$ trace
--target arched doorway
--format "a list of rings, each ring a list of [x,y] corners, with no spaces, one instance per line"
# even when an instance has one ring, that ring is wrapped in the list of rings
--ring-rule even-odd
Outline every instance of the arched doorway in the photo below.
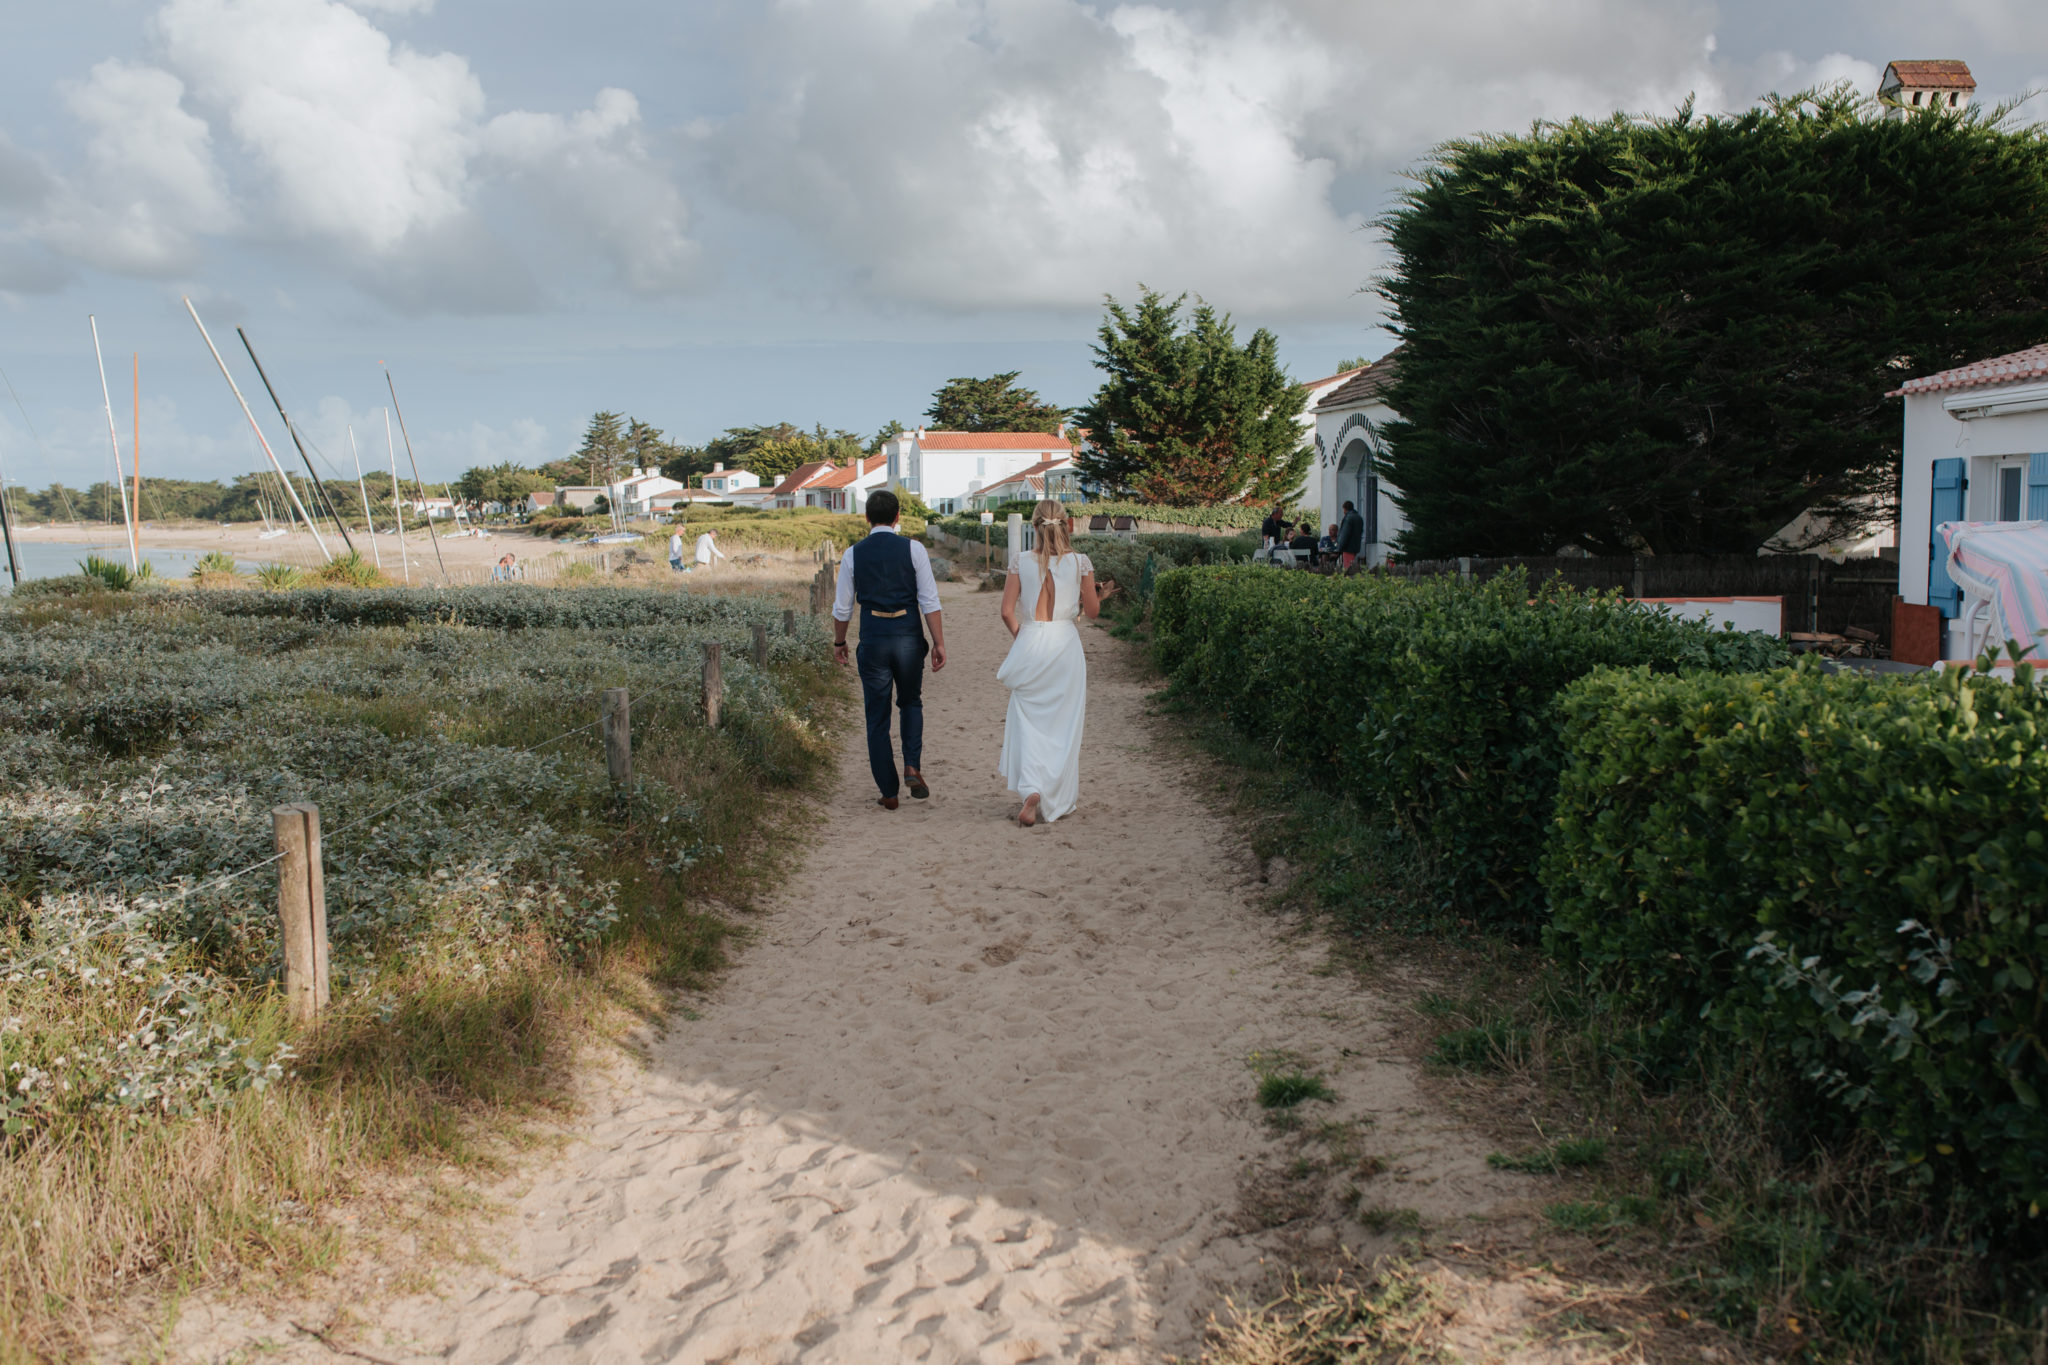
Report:
[[[1358,508],[1365,522],[1364,542],[1368,548],[1380,541],[1378,479],[1371,471],[1370,448],[1362,436],[1351,440],[1343,447],[1336,475],[1336,505],[1340,509],[1343,501],[1351,501]]]

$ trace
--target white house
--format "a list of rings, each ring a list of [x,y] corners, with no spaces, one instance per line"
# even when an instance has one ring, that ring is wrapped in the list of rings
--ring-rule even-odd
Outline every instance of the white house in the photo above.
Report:
[[[717,462],[710,473],[703,476],[700,482],[703,489],[721,497],[761,487],[761,481],[758,475],[746,469],[728,470],[723,462]]]
[[[1049,497],[1062,502],[1077,500],[1082,496],[1079,475],[1071,457],[1056,457],[1041,461],[1005,478],[982,487],[967,498],[967,508],[976,510],[1004,502],[1022,500],[1035,501]]]
[[[651,516],[651,501],[655,496],[686,491],[686,486],[682,482],[660,474],[656,471],[636,467],[631,469],[627,477],[608,486],[605,490],[611,507],[625,518]]]
[[[555,505],[571,511],[587,512],[593,509],[598,498],[605,495],[607,490],[601,486],[559,486],[555,491]]]
[[[432,519],[444,519],[456,515],[456,506],[452,498],[430,496],[423,499],[413,499],[408,504],[408,508],[412,513]]]
[[[1892,119],[1901,119],[1929,106],[1960,112],[1968,108],[1977,86],[1967,64],[1955,59],[1905,60],[1890,62],[1881,79],[1877,95],[1886,107],[1885,117]]]
[[[1352,368],[1307,382],[1308,391],[1299,420],[1302,429],[1302,445],[1313,444],[1317,430],[1316,410],[1322,400],[1370,366]],[[1322,483],[1317,467],[1312,467],[1295,499],[1302,509],[1312,514],[1318,513],[1321,507]],[[1326,521],[1335,518],[1321,518]]]
[[[864,510],[869,493],[883,486],[887,477],[887,461],[882,455],[859,458],[850,465],[839,466],[823,461],[806,463],[786,476],[772,491],[773,505],[778,508],[804,507],[843,512],[859,512]]]
[[[914,493],[942,516],[962,511],[981,489],[1045,462],[1073,458],[1073,445],[1065,436],[1042,433],[928,431],[921,427],[891,439],[882,446],[887,486]]]
[[[1384,399],[1397,374],[1399,348],[1327,389],[1312,408],[1316,457],[1301,498],[1304,508],[1313,507],[1322,526],[1340,521],[1343,502],[1352,501],[1365,520],[1364,563],[1373,568],[1385,562],[1390,544],[1408,525],[1396,501],[1398,491],[1370,470],[1371,455],[1382,449],[1378,430],[1394,416]]]
[[[1945,552],[1933,528],[1948,521],[2011,521],[2048,519],[2048,344],[2041,345],[1906,382],[1888,396],[1904,397],[1903,460],[1898,554],[1900,594],[1907,602],[1938,605],[1948,625],[1943,657],[1964,657],[1965,648],[1956,623],[1962,596],[1946,571]]]
[[[524,503],[523,510],[530,514],[555,506],[558,494],[553,490],[537,490],[528,494]]]

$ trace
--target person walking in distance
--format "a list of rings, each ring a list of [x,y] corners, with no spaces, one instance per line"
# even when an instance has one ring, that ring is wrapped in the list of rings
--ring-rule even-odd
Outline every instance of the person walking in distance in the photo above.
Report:
[[[943,669],[947,660],[940,603],[926,547],[899,534],[900,506],[896,493],[880,489],[869,496],[864,510],[871,532],[842,555],[833,605],[835,662],[848,664],[847,628],[856,609],[862,614],[857,663],[862,687],[870,766],[884,810],[897,810],[900,787],[906,783],[913,798],[928,798],[930,790],[921,772],[923,664],[928,653],[934,673]],[[891,692],[899,712],[903,770],[899,778],[890,736]]]
[[[708,571],[712,565],[714,557],[719,560],[727,559],[716,543],[716,529],[712,528],[705,531],[697,538],[694,554],[694,570]]]
[[[684,546],[681,531],[679,529],[672,532],[668,545],[668,555],[672,570],[681,573],[684,569],[683,560]]]
[[[1348,572],[1352,570],[1363,550],[1364,520],[1350,500],[1342,503],[1343,513],[1337,536],[1337,546],[1342,570]]]

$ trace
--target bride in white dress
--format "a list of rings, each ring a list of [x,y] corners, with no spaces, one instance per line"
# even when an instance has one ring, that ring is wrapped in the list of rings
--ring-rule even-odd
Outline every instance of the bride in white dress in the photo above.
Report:
[[[996,676],[1011,691],[998,770],[1011,791],[1023,799],[1017,822],[1024,826],[1054,821],[1074,809],[1078,796],[1080,754],[1086,706],[1086,663],[1075,620],[1080,613],[1096,619],[1105,593],[1098,593],[1090,559],[1071,550],[1071,518],[1058,501],[1042,500],[1032,515],[1038,548],[1019,556],[1007,579],[1001,605],[1001,618],[1013,635],[1013,644]]]

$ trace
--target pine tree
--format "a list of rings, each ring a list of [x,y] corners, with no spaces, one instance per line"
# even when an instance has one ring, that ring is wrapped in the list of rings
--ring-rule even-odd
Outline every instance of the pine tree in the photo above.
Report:
[[[627,448],[622,428],[624,420],[620,414],[601,410],[591,418],[584,440],[577,453],[577,458],[588,472],[588,481],[591,486],[603,486],[610,483],[615,472],[626,459]]]
[[[1133,310],[1109,298],[1095,353],[1107,378],[1090,404],[1076,413],[1076,423],[1089,430],[1092,449],[1076,461],[1083,477],[1100,486],[1162,505],[1193,506],[1291,497],[1300,488],[1312,458],[1298,420],[1307,398],[1307,387],[1292,382],[1277,360],[1277,338],[1261,328],[1240,348],[1231,319],[1198,298],[1184,329],[1179,315],[1186,295],[1170,301],[1147,288]]]
[[[1057,433],[1068,415],[1064,409],[1042,402],[1034,390],[1014,387],[1020,372],[1014,371],[983,378],[954,377],[935,393],[926,415],[933,429],[968,432],[1020,432]]]
[[[1776,100],[1738,116],[1581,120],[1445,145],[1386,223],[1396,262],[1384,286],[1402,343],[1384,466],[1411,525],[1400,547],[1416,557],[1547,553],[1569,543],[1603,553],[1752,552],[1802,511],[1880,524],[1892,520],[1901,437],[1899,408],[1883,396],[1903,379],[2039,343],[2048,311],[2048,130],[2001,126],[1999,111],[1881,120],[1874,105],[1840,88]]]

